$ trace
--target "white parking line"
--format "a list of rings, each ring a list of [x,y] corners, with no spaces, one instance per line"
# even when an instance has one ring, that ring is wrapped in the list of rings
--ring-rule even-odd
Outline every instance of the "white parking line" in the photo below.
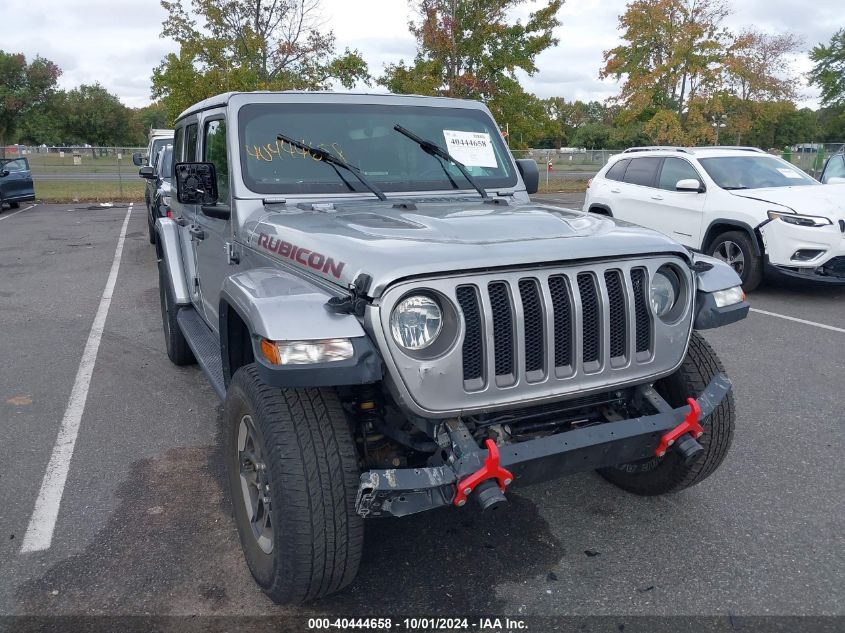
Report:
[[[845,329],[820,323],[790,316],[766,311],[754,308],[750,308],[750,311],[753,312],[783,319],[808,325],[841,333],[845,333]]]
[[[36,204],[30,205],[30,206],[19,210],[13,213],[0,216],[0,221],[7,219],[37,206],[37,202]]]
[[[60,427],[57,438],[21,548],[21,553],[45,550],[50,547],[73,452],[86,402],[93,371],[120,265],[122,252],[133,203],[130,203],[119,236],[111,269],[81,359],[71,393]]]

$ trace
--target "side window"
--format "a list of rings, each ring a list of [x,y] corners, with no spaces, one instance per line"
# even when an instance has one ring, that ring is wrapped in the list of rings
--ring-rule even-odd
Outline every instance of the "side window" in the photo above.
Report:
[[[197,124],[189,124],[186,129],[186,144],[184,158],[185,162],[196,162],[197,158],[197,146],[198,128]]]
[[[11,172],[16,172],[25,171],[29,169],[27,159],[23,158],[11,160],[2,165],[2,169]]]
[[[828,182],[830,178],[834,177],[845,178],[845,156],[839,155],[841,156],[833,156],[830,160],[828,166],[824,173],[824,182]]]
[[[630,159],[621,159],[611,166],[611,168],[605,173],[605,178],[616,181],[622,181],[627,167],[630,162]]]
[[[178,127],[175,132],[173,144],[174,150],[174,162],[183,162],[184,150],[184,127]]]
[[[701,178],[689,162],[685,160],[676,158],[666,158],[662,167],[658,186],[661,189],[669,191],[675,191],[677,182],[686,179],[694,179],[701,182]]]
[[[650,187],[654,187],[657,179],[657,172],[663,159],[658,157],[646,157],[640,158],[632,159],[630,164],[624,175],[624,182],[632,184]]]
[[[217,180],[218,195],[221,202],[228,203],[229,197],[229,176],[226,139],[226,124],[224,120],[212,120],[205,123],[203,145],[203,161],[214,163]]]

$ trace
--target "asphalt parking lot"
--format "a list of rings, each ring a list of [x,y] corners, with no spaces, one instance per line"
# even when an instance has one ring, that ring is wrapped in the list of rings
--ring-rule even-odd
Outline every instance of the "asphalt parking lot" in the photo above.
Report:
[[[734,381],[738,415],[733,447],[721,469],[705,483],[668,498],[640,498],[624,493],[591,472],[512,493],[510,507],[491,521],[468,508],[368,523],[364,558],[357,581],[343,592],[300,610],[284,610],[271,604],[253,583],[239,549],[217,456],[219,402],[198,368],[171,366],[164,352],[154,251],[147,238],[143,203],[131,209],[114,287],[89,383],[49,548],[28,552],[24,543],[61,423],[75,403],[69,402],[129,209],[42,204],[0,215],[0,525],[0,614],[214,614],[449,615],[448,611],[486,615],[845,615],[845,489],[842,453],[845,443],[845,288],[783,283],[765,285],[750,298],[755,311],[741,323],[707,334]],[[544,196],[548,200],[579,206],[583,195]]]

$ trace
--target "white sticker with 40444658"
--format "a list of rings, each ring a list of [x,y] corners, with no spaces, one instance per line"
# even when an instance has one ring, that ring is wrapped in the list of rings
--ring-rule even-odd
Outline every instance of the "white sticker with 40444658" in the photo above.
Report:
[[[498,164],[489,133],[444,130],[443,132],[446,143],[446,149],[453,158],[467,166],[497,168]]]

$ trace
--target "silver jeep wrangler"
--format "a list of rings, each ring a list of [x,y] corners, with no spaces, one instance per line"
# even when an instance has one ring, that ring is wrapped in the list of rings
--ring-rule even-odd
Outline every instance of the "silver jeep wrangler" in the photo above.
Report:
[[[694,254],[659,233],[601,217],[529,201],[538,186],[538,167],[533,160],[514,160],[487,108],[476,102],[414,96],[259,92],[222,94],[182,112],[175,125],[172,217],[156,220],[161,302],[167,353],[176,365],[198,362],[224,403],[225,456],[235,518],[247,563],[258,584],[277,603],[298,603],[337,591],[354,580],[361,556],[365,518],[397,517],[445,506],[458,509],[471,501],[484,511],[504,507],[511,488],[594,468],[623,489],[646,496],[674,492],[703,480],[721,464],[731,442],[735,409],[721,362],[697,331],[743,319],[748,310],[736,272],[718,260]]]

